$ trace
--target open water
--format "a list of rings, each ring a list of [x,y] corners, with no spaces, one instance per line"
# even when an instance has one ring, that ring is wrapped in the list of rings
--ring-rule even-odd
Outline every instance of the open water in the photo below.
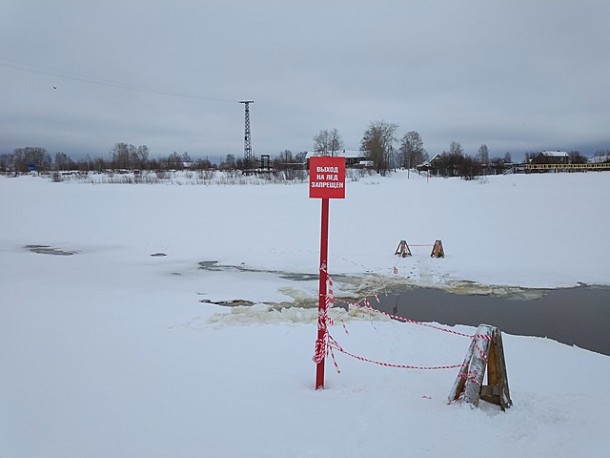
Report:
[[[455,294],[437,289],[413,288],[398,294],[379,298],[380,302],[376,307],[384,311],[419,321],[444,323],[449,325],[462,324],[477,326],[482,323],[493,325],[505,333],[519,335],[546,337],[569,345],[573,345],[610,356],[610,287],[581,286],[573,288],[547,290],[540,298],[532,299],[478,295],[469,295]]]

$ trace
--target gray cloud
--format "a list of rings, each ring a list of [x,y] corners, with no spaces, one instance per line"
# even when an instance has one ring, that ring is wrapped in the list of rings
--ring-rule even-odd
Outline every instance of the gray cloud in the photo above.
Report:
[[[28,145],[45,146],[50,152],[105,154],[118,141],[148,145],[154,154],[188,151],[194,156],[243,152],[243,106],[236,102],[243,98],[256,100],[251,109],[254,153],[275,154],[284,149],[300,151],[312,148],[312,137],[322,129],[338,127],[347,147],[356,148],[369,121],[382,119],[399,124],[399,135],[409,130],[418,130],[431,154],[446,149],[451,141],[458,141],[472,154],[485,142],[493,154],[551,148],[591,150],[610,146],[610,43],[607,25],[610,21],[610,7],[606,1],[547,0],[499,2],[477,1],[315,1],[309,2],[275,1],[109,1],[101,2],[53,1],[38,2],[12,0],[0,2],[0,153]]]

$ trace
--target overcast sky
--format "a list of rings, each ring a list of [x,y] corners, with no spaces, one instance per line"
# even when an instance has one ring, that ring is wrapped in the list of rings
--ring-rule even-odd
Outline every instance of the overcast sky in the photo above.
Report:
[[[466,153],[475,154],[481,144],[487,144],[492,157],[547,149],[578,150],[587,154],[610,147],[610,4],[609,0],[566,0],[286,1],[158,1],[108,0],[102,1],[0,0],[0,154],[25,146],[42,146],[52,153],[106,155],[117,141],[149,146],[152,156],[188,151],[192,157],[243,154],[244,106],[237,101],[251,98],[252,145],[255,155],[312,150],[314,137],[320,130],[337,128],[347,149],[358,149],[363,133],[370,121],[383,120],[398,124],[397,137],[411,130],[419,131],[430,155],[447,150],[452,140],[461,143]]]

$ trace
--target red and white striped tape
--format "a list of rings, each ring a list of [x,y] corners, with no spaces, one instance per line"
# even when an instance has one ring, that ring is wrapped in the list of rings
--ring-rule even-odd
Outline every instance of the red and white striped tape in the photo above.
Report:
[[[375,364],[380,366],[405,369],[426,370],[437,370],[462,368],[463,364],[427,366],[391,363],[375,360],[354,354],[345,350],[330,334],[328,329],[329,325],[335,325],[332,319],[328,314],[328,309],[334,305],[334,295],[332,279],[328,274],[327,292],[324,310],[319,310],[318,319],[318,329],[325,331],[323,337],[316,340],[313,360],[317,364],[330,354],[337,373],[341,373],[333,351],[334,349],[348,356],[360,361]],[[384,315],[395,320],[427,327],[444,332],[472,339],[475,339],[475,347],[486,361],[489,356],[476,343],[477,338],[491,341],[492,337],[486,334],[480,334],[470,335],[438,326],[431,324],[418,321],[381,311],[374,308],[370,305],[368,298],[361,299],[362,305],[359,304],[360,301],[353,303],[347,303],[349,307],[353,307],[365,310],[369,313],[376,313]],[[342,324],[346,334],[350,333],[342,320]],[[379,302],[379,297],[375,295],[376,300]],[[463,377],[473,377],[471,375]]]
[[[329,346],[336,349],[340,352],[357,360],[378,365],[380,366],[404,369],[427,370],[437,370],[461,368],[463,364],[461,364],[430,366],[412,365],[391,363],[374,360],[357,355],[354,354],[347,351],[338,344],[336,340],[329,335]]]
[[[334,320],[328,315],[328,311],[334,304],[333,282],[329,274],[327,277],[327,293],[325,299],[325,306],[318,310],[318,330],[322,330],[323,334],[321,338],[316,339],[313,358],[314,363],[318,364],[329,354],[328,340],[329,336],[328,329],[328,325],[334,325]]]
[[[348,303],[349,306],[361,309],[365,309],[369,312],[380,314],[395,320],[418,325],[434,329],[463,337],[474,338],[480,338],[491,341],[491,336],[478,334],[472,335],[456,331],[431,324],[418,321],[397,315],[388,313],[377,309],[371,306],[369,301],[365,298],[363,301],[364,306],[357,303]]]

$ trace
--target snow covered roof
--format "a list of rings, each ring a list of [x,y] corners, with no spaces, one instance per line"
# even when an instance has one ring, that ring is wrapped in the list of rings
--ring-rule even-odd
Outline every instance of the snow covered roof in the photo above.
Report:
[[[334,156],[350,158],[360,158],[365,156],[365,153],[363,151],[355,150],[340,150],[342,151],[337,151],[332,154]],[[306,159],[316,156],[320,156],[325,155],[316,151],[311,151],[306,153]]]
[[[570,155],[566,152],[554,151],[543,151],[541,154],[548,157],[567,157]]]
[[[418,167],[421,166],[431,166],[433,161],[439,157],[440,157],[440,154],[436,153],[433,157],[426,161],[425,161],[418,165]]]

